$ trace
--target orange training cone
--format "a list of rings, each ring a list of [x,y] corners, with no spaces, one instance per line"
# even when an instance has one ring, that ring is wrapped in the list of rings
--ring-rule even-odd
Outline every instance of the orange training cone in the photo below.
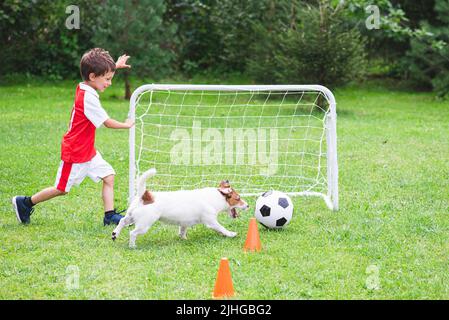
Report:
[[[261,249],[261,243],[259,234],[258,229],[256,218],[252,217],[250,220],[248,231],[247,238],[244,245],[244,251],[260,251]]]
[[[222,258],[219,267],[216,281],[213,294],[213,298],[226,298],[234,296],[234,291],[228,259],[226,258]]]

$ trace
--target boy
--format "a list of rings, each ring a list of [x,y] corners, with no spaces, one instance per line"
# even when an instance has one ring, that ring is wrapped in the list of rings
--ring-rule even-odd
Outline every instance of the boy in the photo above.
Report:
[[[131,68],[126,63],[129,56],[123,55],[115,62],[106,50],[94,48],[84,54],[80,62],[80,70],[83,81],[77,86],[75,98],[68,130],[63,137],[61,147],[61,160],[54,187],[48,187],[30,197],[22,196],[16,196],[11,199],[19,223],[27,224],[30,222],[30,216],[34,210],[33,206],[39,203],[68,193],[73,185],[79,185],[87,175],[95,182],[103,181],[102,195],[105,214],[103,221],[104,225],[117,224],[123,216],[117,213],[114,208],[114,195],[113,191],[115,170],[101,156],[95,149],[94,145],[96,129],[103,125],[108,128],[117,129],[129,129],[135,124],[129,119],[122,123],[110,118],[101,105],[97,91],[103,92],[110,85],[116,69],[125,68]]]

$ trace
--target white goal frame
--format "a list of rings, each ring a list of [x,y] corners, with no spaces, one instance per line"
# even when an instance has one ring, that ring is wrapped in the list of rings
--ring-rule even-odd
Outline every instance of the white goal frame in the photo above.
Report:
[[[327,193],[314,192],[310,191],[285,192],[291,196],[315,196],[323,198],[330,210],[337,211],[339,206],[338,189],[338,173],[337,150],[337,139],[336,124],[337,118],[335,97],[329,89],[320,85],[202,85],[180,84],[148,84],[138,87],[133,93],[130,100],[130,108],[128,116],[131,120],[135,121],[135,116],[136,106],[139,102],[142,93],[160,90],[179,91],[257,91],[301,91],[321,93],[329,105],[329,111],[325,119],[326,143],[327,148],[326,152],[327,160]],[[130,129],[129,140],[129,202],[134,197],[136,190],[136,184],[137,180],[136,173],[136,136],[135,125]],[[242,196],[259,196],[261,193],[242,193]]]

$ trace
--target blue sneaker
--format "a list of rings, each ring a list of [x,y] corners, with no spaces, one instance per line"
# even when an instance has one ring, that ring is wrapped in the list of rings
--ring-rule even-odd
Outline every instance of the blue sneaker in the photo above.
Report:
[[[122,213],[127,210],[125,210],[118,212],[114,209],[114,211],[110,213],[106,214],[105,214],[103,222],[104,222],[104,226],[108,225],[113,224],[117,225],[124,216],[119,213]]]
[[[30,223],[30,215],[34,212],[34,208],[30,207],[25,204],[25,197],[23,196],[16,196],[12,198],[13,209],[14,208],[16,215],[17,218],[20,223],[26,224]]]

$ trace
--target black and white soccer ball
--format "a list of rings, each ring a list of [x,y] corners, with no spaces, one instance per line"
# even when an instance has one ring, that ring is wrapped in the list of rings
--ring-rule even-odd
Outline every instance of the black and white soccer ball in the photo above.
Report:
[[[271,190],[264,193],[256,200],[255,212],[255,216],[258,222],[267,228],[272,228],[277,229],[285,227],[292,219],[293,209],[293,204],[289,196],[282,192],[278,191]]]

